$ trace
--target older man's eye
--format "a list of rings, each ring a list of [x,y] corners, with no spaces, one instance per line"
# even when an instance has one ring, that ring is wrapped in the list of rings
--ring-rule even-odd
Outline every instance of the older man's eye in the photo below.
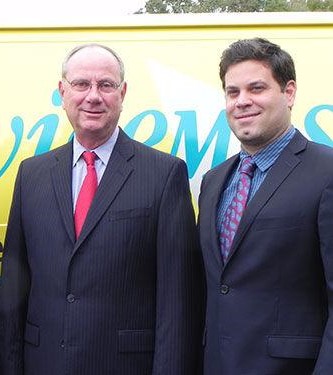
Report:
[[[99,83],[99,87],[105,89],[114,88],[115,86],[116,85],[112,82],[104,81]]]
[[[83,91],[89,89],[91,86],[90,82],[85,80],[76,80],[72,82],[71,85],[73,88],[79,91]]]
[[[120,85],[114,82],[110,81],[102,81],[98,83],[98,87],[100,91],[106,93],[110,93],[116,90],[117,90]]]
[[[116,91],[121,85],[121,83],[119,84],[115,82],[111,81],[101,81],[99,82],[98,83],[98,89],[103,93],[112,93]]]

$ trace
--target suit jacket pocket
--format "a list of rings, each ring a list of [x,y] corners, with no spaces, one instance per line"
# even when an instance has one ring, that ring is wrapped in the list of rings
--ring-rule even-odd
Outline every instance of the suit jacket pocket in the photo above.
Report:
[[[135,208],[123,210],[111,211],[109,213],[109,220],[112,221],[128,219],[135,218],[143,217],[147,217],[149,216],[150,208],[145,207],[147,208]]]
[[[26,322],[24,337],[24,340],[29,343],[35,346],[39,346],[40,336],[39,327],[32,324],[28,322]]]
[[[118,344],[119,352],[150,352],[154,350],[154,343],[155,339],[153,330],[147,330],[122,330],[118,331]]]
[[[254,229],[258,231],[263,230],[294,230],[298,228],[300,229],[304,229],[311,224],[307,223],[306,219],[302,217],[300,218],[291,217],[285,216],[287,217],[273,217],[257,218],[254,224]]]
[[[321,337],[315,337],[293,336],[268,336],[268,351],[269,355],[273,357],[288,358],[304,358],[313,359],[317,358],[321,345]]]

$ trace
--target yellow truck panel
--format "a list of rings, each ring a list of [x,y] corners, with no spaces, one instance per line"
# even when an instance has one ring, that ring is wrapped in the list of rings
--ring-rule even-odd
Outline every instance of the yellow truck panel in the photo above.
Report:
[[[1,85],[0,138],[0,240],[3,243],[16,173],[22,159],[45,152],[62,144],[70,139],[72,131],[61,105],[61,101],[57,88],[61,72],[61,64],[66,53],[77,44],[92,42],[103,43],[115,49],[122,57],[125,63],[125,77],[128,83],[128,91],[119,125],[131,136],[151,146],[181,157],[187,162],[195,207],[197,202],[202,174],[239,150],[239,144],[230,133],[226,122],[224,98],[218,74],[218,66],[221,53],[230,43],[241,38],[266,37],[291,53],[296,63],[298,90],[297,98],[293,113],[293,124],[310,139],[333,146],[333,74],[333,13],[272,13],[252,14],[242,13],[238,14],[173,15],[138,15],[110,20],[107,24],[90,20],[74,25],[64,21],[60,24],[37,24],[27,20],[24,25],[9,24],[0,26]]]

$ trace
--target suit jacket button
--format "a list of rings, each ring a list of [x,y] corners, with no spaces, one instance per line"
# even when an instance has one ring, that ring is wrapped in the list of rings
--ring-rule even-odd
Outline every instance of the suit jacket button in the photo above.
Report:
[[[75,301],[75,296],[72,294],[68,294],[66,299],[67,299],[68,302],[71,303]]]
[[[222,283],[221,288],[220,290],[222,294],[227,294],[229,291],[229,286],[224,284],[223,285]]]

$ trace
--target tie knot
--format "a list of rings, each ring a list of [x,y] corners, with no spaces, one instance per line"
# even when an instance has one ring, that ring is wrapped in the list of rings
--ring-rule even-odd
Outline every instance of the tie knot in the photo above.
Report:
[[[88,167],[89,166],[94,165],[96,157],[96,154],[93,152],[86,151],[84,152],[83,153],[83,157]]]
[[[250,176],[251,177],[253,177],[253,174],[256,167],[256,165],[252,158],[250,157],[246,157],[242,160],[240,168],[240,173],[244,173]]]

